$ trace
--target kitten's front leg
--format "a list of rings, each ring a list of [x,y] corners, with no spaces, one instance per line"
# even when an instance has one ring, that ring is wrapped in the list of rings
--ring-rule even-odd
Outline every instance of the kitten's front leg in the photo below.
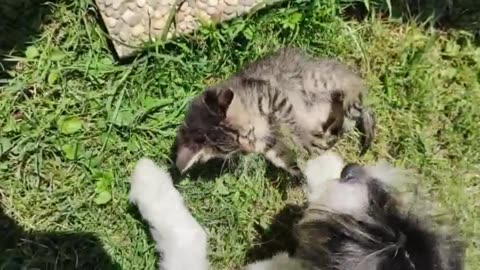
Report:
[[[277,167],[284,169],[294,176],[297,177],[301,176],[302,174],[301,170],[300,170],[293,154],[284,143],[273,138],[269,138],[269,142],[265,150],[264,149],[265,156],[271,163]]]

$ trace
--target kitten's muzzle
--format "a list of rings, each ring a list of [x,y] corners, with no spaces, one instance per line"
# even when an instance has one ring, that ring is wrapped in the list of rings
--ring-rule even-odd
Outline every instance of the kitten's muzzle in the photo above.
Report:
[[[354,163],[349,163],[342,169],[340,182],[351,182],[361,178],[365,175],[365,172],[362,166],[359,165]]]

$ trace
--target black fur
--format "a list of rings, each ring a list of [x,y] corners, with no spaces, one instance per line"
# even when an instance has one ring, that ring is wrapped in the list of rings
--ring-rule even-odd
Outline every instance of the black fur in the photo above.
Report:
[[[452,236],[438,233],[431,227],[429,222],[410,213],[406,215],[401,212],[393,192],[376,179],[365,179],[366,175],[362,173],[361,167],[347,165],[342,173],[342,178],[338,181],[364,181],[368,191],[369,205],[365,215],[365,220],[358,220],[352,216],[340,213],[333,213],[328,211],[312,208],[306,210],[305,215],[314,214],[317,218],[299,223],[295,228],[298,245],[295,256],[311,263],[313,267],[324,270],[463,270],[464,246]]]
[[[226,91],[218,91],[214,89],[209,89],[193,100],[187,114],[183,125],[179,128],[176,145],[186,147],[195,152],[199,151],[202,147],[206,145],[221,152],[227,153],[236,150],[239,146],[237,141],[232,134],[236,132],[229,129],[221,124],[225,118],[227,109],[233,98],[233,93]]]

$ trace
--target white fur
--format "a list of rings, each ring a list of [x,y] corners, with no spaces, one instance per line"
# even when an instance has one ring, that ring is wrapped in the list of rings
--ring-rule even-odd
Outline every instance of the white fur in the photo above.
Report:
[[[415,178],[407,170],[403,170],[395,167],[386,161],[383,161],[371,166],[364,167],[369,175],[370,176],[379,180],[386,184],[386,185],[398,188],[409,182],[414,181]]]
[[[322,206],[332,211],[351,215],[358,218],[362,218],[368,205],[368,192],[365,185],[360,183],[342,183],[338,181],[340,177],[344,164],[343,160],[336,154],[332,152],[328,152],[316,158],[311,160],[307,164],[305,172],[307,180],[307,198],[309,203]]]
[[[309,269],[300,260],[294,259],[290,257],[285,253],[280,253],[267,260],[262,261],[253,263],[247,266],[245,270],[304,270]]]
[[[163,258],[160,264],[160,269],[173,270],[204,270],[208,269],[207,253],[207,237],[205,232],[201,225],[194,219],[185,205],[181,196],[173,185],[172,180],[169,174],[160,168],[156,166],[154,162],[148,159],[141,159],[137,164],[133,174],[130,193],[130,200],[138,206],[141,214],[148,222],[151,226],[151,233],[157,245],[157,250],[163,254]]]
[[[307,182],[307,198],[309,202],[315,201],[316,197],[320,195],[324,191],[326,182],[334,179],[338,179],[344,166],[344,163],[341,157],[335,153],[329,151],[320,156],[315,158],[308,161],[306,165],[305,174]]]
[[[170,175],[149,159],[141,159],[137,164],[133,173],[130,194],[130,201],[137,205],[143,218],[151,225],[151,232],[157,246],[158,251],[163,254],[159,269],[170,270],[207,270],[209,266],[207,258],[207,236],[201,225],[194,219],[185,205],[181,196],[174,186]],[[280,253],[270,259],[245,266],[247,270],[302,270],[307,269],[300,260],[292,259],[285,253]]]
[[[320,192],[312,203],[323,206],[333,212],[341,213],[350,215],[358,219],[364,219],[365,211],[368,206],[368,192],[365,184],[357,183],[341,183],[337,181],[330,181],[324,186],[324,190]]]

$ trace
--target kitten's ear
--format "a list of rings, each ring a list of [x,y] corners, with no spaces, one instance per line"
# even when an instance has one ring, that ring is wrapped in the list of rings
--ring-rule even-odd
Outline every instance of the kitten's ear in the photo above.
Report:
[[[177,168],[182,174],[188,170],[194,164],[200,160],[202,153],[202,149],[198,150],[195,150],[186,146],[181,146],[177,149],[176,166]]]
[[[227,88],[223,88],[225,89],[210,89],[206,90],[204,99],[205,103],[212,111],[226,115],[226,111],[227,111],[234,97],[234,93],[231,89]]]

